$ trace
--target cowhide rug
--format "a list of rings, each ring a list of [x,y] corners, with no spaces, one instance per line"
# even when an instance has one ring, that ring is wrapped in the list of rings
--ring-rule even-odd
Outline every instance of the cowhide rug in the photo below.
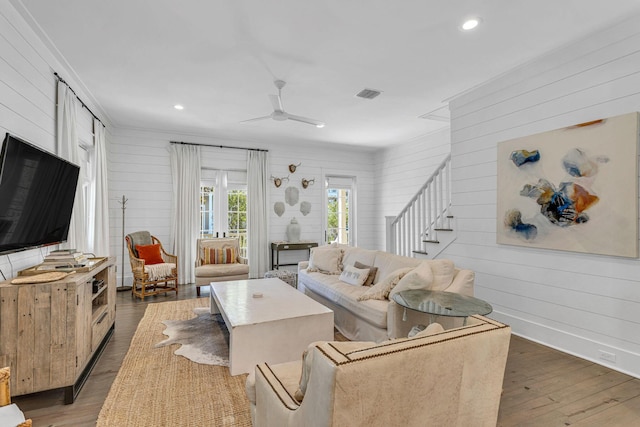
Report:
[[[203,364],[225,366],[229,365],[228,357],[229,341],[228,331],[220,314],[211,314],[208,307],[200,307],[193,310],[197,317],[186,320],[166,320],[161,322],[167,326],[163,333],[170,337],[154,346],[159,347],[174,344],[182,344],[173,354],[183,356],[197,363]]]

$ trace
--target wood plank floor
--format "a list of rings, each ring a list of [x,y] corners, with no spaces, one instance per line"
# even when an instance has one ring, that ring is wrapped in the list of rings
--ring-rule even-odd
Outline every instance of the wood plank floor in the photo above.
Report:
[[[498,426],[580,426],[640,426],[640,380],[526,340],[513,335],[511,342],[504,382],[504,390],[501,402]],[[195,298],[195,286],[181,287],[178,297],[172,294],[149,297],[144,302],[137,299],[132,299],[130,292],[118,292],[117,297],[116,331],[73,405],[63,405],[63,392],[59,390],[37,393],[25,396],[17,396],[13,399],[33,422],[35,427],[48,426],[94,426],[103,402],[118,371],[133,335],[148,303]],[[209,296],[204,290],[203,296]]]

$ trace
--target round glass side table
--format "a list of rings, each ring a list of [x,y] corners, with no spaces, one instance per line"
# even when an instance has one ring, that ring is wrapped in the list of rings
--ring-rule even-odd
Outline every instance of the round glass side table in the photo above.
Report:
[[[466,317],[474,315],[486,315],[492,312],[492,306],[488,303],[480,299],[452,292],[428,290],[406,290],[395,293],[392,297],[392,300],[404,308],[403,320],[406,320],[406,310],[408,309],[424,313],[429,315],[429,324],[434,323],[437,316],[464,317],[464,325],[466,325]]]

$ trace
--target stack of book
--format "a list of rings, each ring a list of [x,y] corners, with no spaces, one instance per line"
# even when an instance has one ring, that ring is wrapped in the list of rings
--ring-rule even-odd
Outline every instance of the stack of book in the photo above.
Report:
[[[49,270],[70,269],[82,267],[88,264],[88,260],[84,253],[80,252],[75,249],[61,249],[59,250],[55,250],[49,253],[44,259],[43,263],[38,268],[38,270]]]

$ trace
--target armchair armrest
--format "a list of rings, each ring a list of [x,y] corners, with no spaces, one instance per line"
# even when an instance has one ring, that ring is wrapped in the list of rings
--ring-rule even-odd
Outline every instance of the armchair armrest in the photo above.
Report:
[[[310,261],[300,261],[298,264],[298,273],[302,270],[308,268],[309,262]]]
[[[162,257],[163,259],[166,263],[170,263],[177,264],[177,256],[175,255],[170,254],[166,253],[163,249],[162,253]]]

